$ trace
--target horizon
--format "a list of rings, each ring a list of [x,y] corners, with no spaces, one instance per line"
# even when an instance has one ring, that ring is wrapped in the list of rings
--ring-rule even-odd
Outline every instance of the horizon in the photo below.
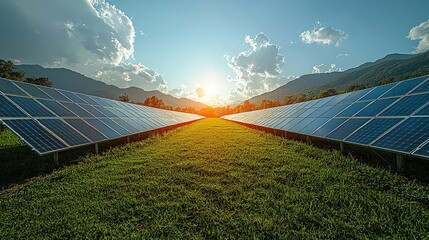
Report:
[[[203,3],[194,0],[185,2],[163,1],[148,2],[107,0],[85,0],[69,2],[47,0],[38,2],[6,0],[0,3],[1,29],[8,34],[1,39],[0,59],[12,60],[20,64],[40,65],[49,68],[67,68],[99,81],[122,88],[138,87],[148,91],[157,90],[178,98],[184,97],[212,106],[226,106],[275,89],[305,74],[341,71],[356,67],[367,62],[373,62],[393,53],[406,54],[422,53],[429,50],[429,20],[425,11],[429,4],[421,1],[394,3],[387,1],[351,3],[328,1],[321,5],[315,1],[302,2],[286,1],[272,1],[250,5],[243,1],[210,1]]]

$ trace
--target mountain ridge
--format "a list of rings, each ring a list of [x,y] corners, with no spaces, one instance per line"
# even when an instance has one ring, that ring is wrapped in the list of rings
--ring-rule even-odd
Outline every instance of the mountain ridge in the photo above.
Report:
[[[429,74],[429,52],[418,54],[389,54],[384,57],[373,62],[368,62],[342,72],[307,74],[285,84],[272,91],[250,98],[249,101],[253,103],[259,103],[263,100],[278,100],[282,101],[287,96],[301,94],[305,94],[309,92],[317,93],[321,90],[332,88],[339,90],[346,90],[348,86],[355,84],[362,85],[369,87],[377,85],[382,81],[393,77],[395,81],[398,81],[414,77],[413,73],[419,73],[423,75]]]
[[[165,94],[157,90],[153,90],[147,91],[143,89],[136,87],[120,88],[116,86],[107,84],[84,75],[75,71],[65,68],[48,68],[38,65],[28,65],[25,64],[21,65],[16,65],[16,71],[23,72],[25,73],[26,77],[46,77],[53,83],[53,87],[97,96],[106,98],[117,99],[122,95],[128,95],[133,102],[142,102],[147,98],[153,96],[163,100],[166,105],[174,107],[182,107],[180,108],[192,107],[198,110],[208,107],[208,105],[185,98],[177,98],[167,94]]]

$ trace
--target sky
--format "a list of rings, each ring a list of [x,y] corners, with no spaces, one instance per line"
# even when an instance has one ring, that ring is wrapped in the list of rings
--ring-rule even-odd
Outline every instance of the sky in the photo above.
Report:
[[[321,73],[346,70],[364,63],[374,61],[392,53],[416,54],[429,50],[429,0],[396,1],[388,0],[369,1],[299,0],[294,1],[280,0],[253,1],[233,0],[73,0],[0,0],[0,59],[11,60],[18,64],[37,64],[47,67],[65,67],[98,80],[124,88],[134,86],[147,90],[158,90],[177,97],[185,97],[214,106],[220,106],[237,102],[276,88],[304,74]]]

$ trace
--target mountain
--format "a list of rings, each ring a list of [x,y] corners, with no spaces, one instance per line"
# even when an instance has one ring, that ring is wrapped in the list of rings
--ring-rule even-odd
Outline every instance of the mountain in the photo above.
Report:
[[[355,68],[349,69],[343,72],[321,73],[304,75],[272,91],[254,97],[248,100],[254,103],[258,103],[265,99],[269,100],[273,100],[277,99],[281,101],[287,96],[299,94],[304,94],[310,92],[317,93],[321,90],[330,88],[334,88],[338,90],[345,90],[351,85],[364,85],[369,87],[378,85],[382,81],[394,77],[394,81],[398,81],[418,76],[429,74],[429,52],[420,54],[415,55],[407,54],[391,54],[374,62],[365,63]]]
[[[207,107],[207,105],[185,98],[176,98],[170,95],[168,95],[156,90],[152,91],[146,91],[137,87],[121,88],[98,81],[71,70],[63,68],[47,68],[37,65],[16,65],[16,71],[25,72],[25,77],[47,77],[52,82],[53,87],[102,97],[114,99],[118,99],[118,97],[125,94],[129,96],[132,101],[139,102],[143,102],[148,97],[155,96],[163,100],[166,105],[177,107],[192,107],[198,110]]]

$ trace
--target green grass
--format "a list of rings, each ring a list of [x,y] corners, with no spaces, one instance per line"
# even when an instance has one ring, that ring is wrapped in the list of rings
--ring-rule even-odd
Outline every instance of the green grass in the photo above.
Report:
[[[99,155],[89,156],[80,164],[66,167],[47,176],[34,178],[31,182],[0,192],[0,239],[35,238],[75,239],[114,238],[122,239],[141,238],[198,239],[270,239],[274,238],[295,239],[373,239],[377,238],[398,239],[429,239],[429,187],[363,164],[351,158],[346,158],[336,151],[323,150],[297,142],[290,141],[219,119],[207,119],[149,139],[112,149]]]

